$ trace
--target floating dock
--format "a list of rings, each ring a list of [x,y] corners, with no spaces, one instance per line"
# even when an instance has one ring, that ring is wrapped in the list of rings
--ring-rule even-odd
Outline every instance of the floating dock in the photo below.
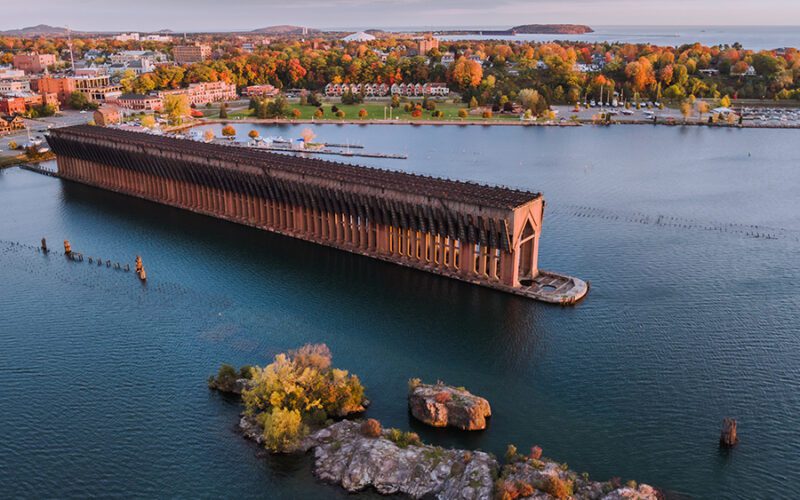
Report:
[[[539,270],[538,253],[545,203],[541,193],[456,181],[226,145],[210,144],[115,129],[80,125],[52,130],[46,139],[57,156],[58,174],[62,178],[258,228],[541,301],[566,305],[575,304],[587,294],[589,285],[577,278]]]

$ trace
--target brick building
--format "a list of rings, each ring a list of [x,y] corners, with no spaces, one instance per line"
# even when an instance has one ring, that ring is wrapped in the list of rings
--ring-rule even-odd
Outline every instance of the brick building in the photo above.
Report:
[[[176,45],[173,49],[173,56],[176,64],[187,64],[204,61],[211,56],[211,47],[203,44],[194,44],[192,45]]]
[[[13,60],[13,64],[14,68],[21,70],[28,74],[43,73],[47,68],[56,64],[56,56],[52,54],[40,54],[31,52],[31,53],[14,55]]]

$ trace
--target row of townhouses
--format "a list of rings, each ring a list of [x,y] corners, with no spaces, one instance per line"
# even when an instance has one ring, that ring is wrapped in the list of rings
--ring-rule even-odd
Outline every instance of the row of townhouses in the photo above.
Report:
[[[403,83],[390,85],[383,83],[379,84],[375,83],[369,84],[354,83],[350,84],[335,84],[331,83],[325,86],[324,92],[328,97],[341,96],[349,91],[354,94],[359,94],[367,97],[378,96],[396,95],[405,96],[445,96],[449,94],[450,90],[445,83],[436,82],[434,83]]]

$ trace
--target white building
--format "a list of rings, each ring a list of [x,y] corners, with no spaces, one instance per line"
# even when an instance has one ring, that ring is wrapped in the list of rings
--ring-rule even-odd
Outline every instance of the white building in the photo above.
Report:
[[[122,42],[136,41],[140,41],[140,37],[139,33],[123,33],[114,37],[114,40]]]
[[[360,31],[344,37],[342,40],[346,42],[365,42],[372,41],[376,39],[376,37],[367,33]]]
[[[141,40],[146,41],[151,41],[155,42],[168,43],[172,41],[172,36],[166,35],[154,34],[150,34],[152,35],[147,35],[141,38]]]

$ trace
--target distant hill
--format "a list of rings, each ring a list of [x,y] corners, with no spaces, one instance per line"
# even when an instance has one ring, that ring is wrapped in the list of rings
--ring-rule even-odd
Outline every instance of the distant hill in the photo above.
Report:
[[[595,32],[591,27],[585,25],[565,24],[529,24],[527,25],[522,25],[511,28],[512,31],[518,34],[582,34]]]
[[[26,37],[35,36],[66,36],[67,32],[66,28],[50,26],[48,25],[41,24],[36,26],[26,27],[14,30],[0,31],[0,34],[8,36]]]
[[[271,26],[252,30],[251,33],[274,35],[285,35],[302,34],[304,28],[299,26],[287,25],[279,25],[275,26]],[[310,28],[306,28],[308,33],[318,33],[320,30]]]

